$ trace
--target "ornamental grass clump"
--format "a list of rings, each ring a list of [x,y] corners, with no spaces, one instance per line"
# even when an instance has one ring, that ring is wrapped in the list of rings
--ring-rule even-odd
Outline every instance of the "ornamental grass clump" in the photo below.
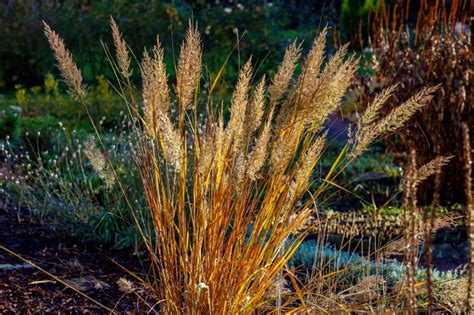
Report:
[[[221,79],[222,70],[204,85],[201,40],[196,25],[190,24],[176,63],[176,80],[170,80],[159,39],[151,52],[145,51],[140,67],[142,80],[141,96],[137,96],[130,82],[130,54],[116,24],[112,21],[113,37],[117,51],[116,59],[109,55],[116,77],[116,89],[126,104],[133,125],[130,131],[136,139],[135,155],[152,226],[152,231],[143,230],[138,218],[134,218],[151,262],[150,273],[145,279],[159,302],[155,308],[164,313],[207,314],[235,314],[304,307],[303,295],[296,282],[292,281],[292,295],[273,294],[276,284],[286,277],[294,280],[284,267],[306,235],[302,227],[310,216],[321,193],[331,186],[342,168],[365,150],[370,143],[386,132],[397,129],[431,98],[432,89],[425,89],[384,118],[377,117],[377,110],[372,111],[371,117],[359,122],[360,126],[325,177],[316,187],[312,172],[324,151],[327,135],[324,124],[327,118],[339,105],[358,67],[358,59],[348,55],[346,45],[325,61],[326,28],[317,37],[302,64],[300,73],[296,78],[294,73],[301,56],[301,46],[295,42],[286,51],[283,61],[272,79],[259,78],[250,59],[243,66],[230,99],[228,120],[221,101],[212,92]],[[45,32],[57,57],[60,69],[71,93],[81,100],[85,91],[78,71],[63,43],[46,24]],[[113,183],[126,197],[127,191],[118,179],[115,170],[110,167],[116,179]],[[389,89],[382,98],[388,98],[393,91]]]

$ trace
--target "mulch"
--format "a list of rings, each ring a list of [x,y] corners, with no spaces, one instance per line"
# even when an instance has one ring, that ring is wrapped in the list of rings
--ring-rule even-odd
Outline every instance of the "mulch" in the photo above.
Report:
[[[0,195],[0,244],[36,265],[37,267],[31,265],[0,248],[0,314],[58,313],[63,314],[105,314],[115,312],[123,314],[130,313],[146,313],[154,304],[150,295],[132,276],[115,262],[134,272],[144,271],[143,262],[131,250],[123,251],[115,250],[92,243],[83,243],[67,234],[61,225],[30,214],[26,210],[18,211],[5,195]],[[41,268],[92,298],[95,302],[81,295],[37,268]],[[122,278],[132,282],[133,291],[120,290],[117,281]],[[97,302],[108,308],[101,307]]]

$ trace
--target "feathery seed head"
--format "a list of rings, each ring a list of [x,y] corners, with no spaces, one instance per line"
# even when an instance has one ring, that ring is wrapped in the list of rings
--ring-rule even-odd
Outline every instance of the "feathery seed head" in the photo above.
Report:
[[[87,94],[86,88],[82,82],[82,76],[81,72],[76,65],[73,60],[72,55],[65,45],[63,40],[59,36],[56,32],[51,29],[49,25],[43,22],[44,26],[44,32],[53,51],[58,64],[61,75],[63,79],[69,87],[69,92],[74,98],[79,99],[83,99]]]
[[[358,119],[357,124],[358,129],[365,128],[370,125],[378,118],[380,111],[382,107],[385,103],[393,94],[398,84],[395,84],[386,89],[376,96],[374,100],[368,105],[362,116]]]
[[[190,23],[184,43],[182,44],[178,64],[177,73],[176,71],[177,88],[179,101],[183,110],[189,109],[192,103],[193,93],[198,86],[201,74],[202,52],[200,36],[196,26]]]
[[[270,87],[269,88],[270,102],[271,106],[276,105],[281,99],[286,92],[290,84],[296,66],[301,54],[301,44],[297,45],[295,40],[290,46],[286,49],[283,61],[279,67]]]
[[[226,131],[226,135],[228,143],[233,143],[233,153],[237,152],[241,150],[243,145],[244,127],[244,121],[246,117],[246,112],[248,104],[248,97],[250,88],[250,84],[252,76],[252,72],[251,59],[244,66],[240,72],[237,84],[233,92],[230,111],[230,120]]]
[[[356,131],[354,138],[352,139],[353,145],[350,155],[354,158],[362,154],[375,139],[384,134],[395,131],[403,126],[412,116],[429,102],[432,98],[434,93],[438,87],[423,88],[421,91],[401,105],[392,110],[388,115],[383,118],[378,122],[374,124],[361,124],[362,128]],[[373,121],[374,108],[369,108],[369,118],[362,118],[361,121]],[[379,98],[382,99],[387,98],[390,94],[385,91]]]
[[[250,144],[251,144],[253,136],[256,130],[260,127],[264,113],[265,93],[265,75],[257,85],[253,93],[251,100],[247,104],[246,108],[242,133],[242,142],[243,148],[245,151]]]
[[[169,111],[170,103],[171,103],[167,79],[166,67],[164,61],[164,53],[159,41],[157,38],[157,42],[153,49],[153,58],[150,57],[147,51],[145,51],[141,66],[142,73],[143,91],[142,91],[144,106],[144,122],[147,133],[150,138],[154,139],[156,136],[158,120],[160,115],[164,115]]]
[[[257,175],[266,161],[268,153],[268,145],[270,141],[271,133],[271,118],[269,118],[256,142],[253,151],[249,155],[247,159],[248,161],[247,174],[252,181],[259,179]]]
[[[317,85],[318,75],[319,75],[321,66],[324,59],[324,54],[326,42],[327,28],[324,28],[322,32],[318,36],[313,43],[312,47],[304,62],[302,72],[299,77],[294,92],[298,95],[296,96],[299,108],[303,108],[309,105]]]
[[[106,163],[104,155],[99,151],[93,138],[89,137],[85,143],[85,147],[84,152],[91,164],[94,170],[98,173],[99,177],[103,180],[106,185],[107,189],[112,189],[115,183],[115,178],[113,173]]]
[[[255,90],[251,100],[249,114],[250,112],[249,121],[251,130],[249,131],[252,133],[256,131],[256,130],[261,124],[264,113],[265,93],[265,75],[258,84]]]
[[[113,18],[111,16],[110,21],[112,31],[112,35],[116,52],[116,56],[120,72],[120,73],[125,79],[129,79],[131,75],[130,64],[130,60],[128,52],[127,45],[120,32],[118,26]]]
[[[422,182],[432,175],[440,171],[442,167],[448,164],[454,156],[438,156],[429,162],[420,167],[417,171],[416,174],[417,175],[413,184],[415,186],[417,186]]]
[[[300,188],[306,183],[312,172],[316,163],[317,163],[320,158],[327,140],[328,131],[326,131],[314,141],[314,143],[304,152],[303,156],[299,159],[298,168],[295,176],[295,180],[297,189],[302,189]]]
[[[162,138],[164,145],[164,153],[166,158],[174,167],[176,171],[180,170],[183,160],[183,151],[181,145],[182,141],[180,136],[178,132],[173,125],[173,124],[167,114],[161,114],[158,116],[159,130],[159,134]]]

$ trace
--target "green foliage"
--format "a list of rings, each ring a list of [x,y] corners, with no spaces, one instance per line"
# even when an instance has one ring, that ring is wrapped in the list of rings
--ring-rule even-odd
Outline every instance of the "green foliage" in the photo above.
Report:
[[[383,144],[378,144],[368,149],[366,153],[350,163],[345,169],[343,173],[344,178],[349,179],[353,179],[360,175],[368,172],[372,172],[385,175],[389,177],[396,178],[400,177],[402,175],[400,166],[395,163],[393,155],[386,153]],[[329,148],[322,160],[322,164],[323,168],[329,168],[332,160],[338,156],[337,155],[341,148],[341,143],[336,140]]]
[[[232,2],[217,3],[213,2],[161,1],[145,2],[136,0],[128,1],[120,0],[85,2],[80,0],[62,1],[61,2],[49,0],[39,2],[32,0],[23,1],[13,0],[6,3],[0,1],[0,10],[3,14],[0,24],[3,33],[0,39],[0,82],[4,82],[8,90],[18,84],[23,84],[27,86],[40,85],[45,74],[53,71],[53,60],[47,49],[47,42],[42,33],[42,19],[51,25],[64,39],[81,69],[86,83],[90,84],[95,81],[97,73],[102,73],[111,78],[113,74],[102,46],[97,44],[101,40],[110,47],[112,45],[110,36],[109,17],[113,16],[124,33],[124,37],[132,48],[151,47],[157,34],[166,49],[167,62],[171,77],[174,77],[174,62],[180,47],[172,44],[181,42],[176,34],[183,34],[190,18],[198,22],[206,52],[206,59],[211,61],[207,66],[214,76],[226,59],[226,55],[235,45],[238,37],[242,37],[239,45],[240,59],[232,58],[227,67],[225,84],[233,83],[237,75],[239,62],[252,55],[263,73],[267,72],[273,60],[280,59],[285,47],[296,37],[303,40],[313,38],[320,26],[331,22],[335,9],[330,5],[319,3],[288,3],[281,1],[270,2],[257,0],[238,3]],[[138,81],[138,64],[134,63],[134,80]],[[142,55],[142,51],[134,51],[138,59]]]
[[[2,107],[0,106],[0,140],[9,137],[15,139],[19,138],[20,128],[20,117],[21,113],[18,107],[16,111],[14,106],[13,110],[11,107],[5,107],[5,109],[1,109]]]
[[[30,135],[45,131],[44,137],[46,141],[47,128],[59,129],[59,121],[66,125],[71,125],[75,128],[80,128],[92,131],[89,123],[89,119],[85,113],[84,108],[68,95],[59,91],[59,82],[52,74],[48,73],[44,78],[44,86],[35,86],[28,90],[22,86],[18,85],[14,95],[3,96],[0,100],[0,108],[5,108],[0,118],[4,122],[0,132],[0,139],[4,138],[7,134],[19,141],[28,139],[19,139],[21,129],[23,134],[27,133]],[[120,123],[122,107],[121,100],[112,90],[111,86],[104,76],[98,76],[94,87],[90,89],[89,95],[85,101],[87,107],[96,123],[101,123],[103,127],[112,128]],[[17,110],[11,110],[11,106]]]
[[[22,119],[22,127],[26,133],[37,133],[42,131],[46,129],[57,129],[59,126],[59,122],[57,118],[51,116],[45,115],[47,116],[30,117],[26,117]]]
[[[343,0],[342,3],[341,15],[342,19],[356,19],[356,18],[360,19],[367,16],[368,12],[372,11],[372,12],[376,10],[381,3],[381,0],[359,0],[353,1],[347,0]]]
[[[54,75],[50,73],[47,73],[44,78],[44,92],[49,95],[49,94],[53,94],[55,97],[59,92],[58,88],[59,84],[59,81],[55,79]]]
[[[46,115],[47,116],[27,117],[23,117],[21,120],[21,132],[22,136],[20,142],[25,144],[29,151],[47,150],[56,142],[57,138],[57,131],[60,127],[60,121],[56,118],[52,116]]]
[[[24,107],[25,107],[27,103],[26,91],[27,90],[20,85],[16,85],[18,86],[15,86],[16,90],[15,94],[15,98],[18,105],[23,108]]]
[[[396,162],[393,155],[386,153],[383,144],[376,144],[367,150],[365,153],[349,163],[340,173],[338,177],[337,183],[346,189],[342,190],[338,186],[327,192],[328,198],[325,206],[339,210],[355,211],[361,208],[370,206],[374,204],[378,206],[385,204],[388,206],[395,206],[400,201],[401,195],[399,182],[403,174],[401,167]],[[314,173],[315,178],[323,178],[324,172],[331,168],[331,163],[338,155],[337,150],[341,148],[341,143],[336,140],[328,148],[322,158],[321,165]]]
[[[400,217],[404,214],[404,209],[400,207],[396,206],[385,206],[378,208],[377,208],[372,205],[364,205],[364,206],[361,210],[362,213],[371,214],[376,213],[383,216],[395,216]]]
[[[369,15],[374,13],[378,8],[382,2],[382,0],[342,0],[341,13],[341,26],[345,31],[343,35],[347,35],[347,38],[343,38],[345,41],[350,40],[354,43],[360,44],[358,42],[363,40],[366,36],[368,29],[367,23]]]
[[[50,116],[33,118],[23,118],[21,133],[25,146],[6,140],[5,145],[0,147],[0,155],[9,163],[16,165],[18,173],[9,175],[0,173],[0,186],[9,191],[15,191],[21,205],[33,209],[41,209],[40,214],[52,216],[69,225],[73,233],[86,240],[98,241],[118,247],[136,247],[138,234],[135,225],[131,224],[130,211],[125,198],[130,198],[136,215],[141,222],[145,222],[142,212],[143,202],[138,172],[131,169],[137,165],[133,162],[129,134],[125,132],[126,122],[117,126],[109,134],[100,128],[105,149],[99,149],[100,154],[108,156],[127,194],[126,197],[117,185],[110,189],[94,169],[85,153],[87,149],[86,139],[90,137],[90,132],[84,129],[70,131],[55,118]]]

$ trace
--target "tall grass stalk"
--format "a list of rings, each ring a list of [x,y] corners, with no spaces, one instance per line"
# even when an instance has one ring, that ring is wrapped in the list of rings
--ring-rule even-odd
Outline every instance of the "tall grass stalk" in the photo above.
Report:
[[[406,248],[404,256],[405,262],[407,266],[407,270],[408,308],[408,312],[411,314],[415,314],[416,310],[416,277],[415,279],[416,271],[416,261],[418,244],[417,239],[417,222],[418,220],[416,208],[416,179],[417,175],[416,156],[416,152],[413,148],[409,154],[410,162],[404,185],[404,200],[403,202],[405,210],[404,216],[406,233],[405,234],[405,240]]]
[[[468,242],[469,246],[468,248],[469,264],[468,269],[469,271],[468,278],[467,312],[471,313],[474,309],[474,193],[472,183],[472,166],[473,162],[472,157],[472,150],[470,136],[470,128],[465,122],[462,126],[464,147],[465,171],[465,175],[466,203],[468,223]]]
[[[407,286],[408,312],[415,315],[417,304],[417,281],[416,277],[418,262],[418,247],[425,236],[425,244],[429,246],[428,251],[431,251],[431,239],[434,232],[434,210],[429,215],[427,227],[420,226],[419,211],[417,207],[417,189],[420,184],[432,175],[439,175],[443,166],[447,165],[453,156],[439,156],[418,168],[417,165],[417,152],[413,147],[409,153],[409,166],[403,184],[404,196],[403,200],[404,212],[404,224],[405,228],[404,239],[405,244],[404,257],[404,261],[406,265],[407,275],[406,274]],[[428,261],[427,281],[429,305],[429,309],[432,307],[431,302],[433,298],[433,288],[431,257],[429,256],[430,261]]]
[[[190,25],[180,51],[176,69],[176,82],[170,83],[164,61],[164,52],[158,40],[151,52],[145,51],[141,64],[142,86],[141,98],[137,103],[129,78],[130,68],[128,48],[116,24],[112,21],[112,31],[118,58],[111,63],[117,77],[117,88],[128,107],[135,124],[131,131],[137,139],[135,159],[139,167],[143,190],[154,227],[151,232],[138,228],[151,262],[147,283],[159,302],[157,307],[162,313],[209,314],[227,314],[250,313],[273,309],[294,311],[306,305],[302,293],[293,277],[285,271],[285,266],[305,237],[302,227],[315,209],[314,205],[318,198],[334,181],[346,158],[350,161],[362,153],[368,145],[382,135],[400,128],[411,116],[430,100],[433,89],[425,89],[383,118],[378,117],[378,106],[394,92],[390,89],[372,105],[372,110],[358,122],[359,128],[342,151],[322,183],[317,184],[311,174],[322,155],[327,135],[323,122],[338,107],[358,66],[358,60],[348,55],[346,45],[325,63],[324,53],[327,31],[323,30],[314,42],[302,65],[300,74],[294,79],[294,71],[302,52],[297,42],[289,46],[273,80],[257,79],[251,59],[241,69],[229,106],[229,120],[212,91],[221,78],[223,71],[202,86],[202,52],[200,36],[195,25]],[[57,57],[60,69],[72,92],[81,97],[85,90],[71,55],[57,35],[46,24],[45,32]],[[271,293],[284,278],[291,279],[295,293],[290,297]],[[206,93],[202,91],[203,86],[211,87]]]
[[[425,254],[427,286],[428,308],[428,312],[430,315],[433,311],[434,302],[433,289],[433,251],[432,246],[434,230],[434,221],[437,209],[439,205],[439,187],[435,187],[434,191],[432,204],[425,217],[426,226],[425,235]],[[435,186],[439,186],[441,182],[441,168],[435,172]]]

